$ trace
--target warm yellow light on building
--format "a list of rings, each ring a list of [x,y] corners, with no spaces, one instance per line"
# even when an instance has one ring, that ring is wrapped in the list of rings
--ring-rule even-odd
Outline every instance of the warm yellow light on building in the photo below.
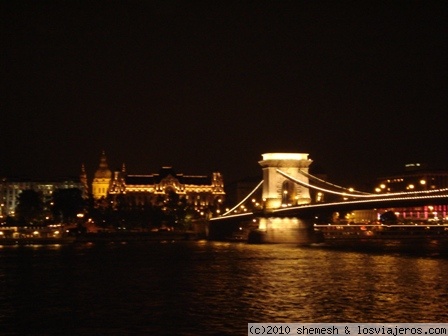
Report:
[[[420,184],[423,185],[427,184],[426,183],[426,180],[422,180],[424,179],[420,180]]]
[[[309,153],[266,153],[262,154],[263,160],[308,160]]]

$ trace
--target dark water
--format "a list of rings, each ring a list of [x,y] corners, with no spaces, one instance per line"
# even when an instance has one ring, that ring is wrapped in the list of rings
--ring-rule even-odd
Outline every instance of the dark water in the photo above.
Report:
[[[246,335],[248,322],[448,322],[448,259],[435,256],[366,253],[343,251],[332,251],[316,248],[303,248],[291,245],[251,245],[240,243],[199,242],[106,244],[85,244],[61,246],[0,246],[0,335]]]

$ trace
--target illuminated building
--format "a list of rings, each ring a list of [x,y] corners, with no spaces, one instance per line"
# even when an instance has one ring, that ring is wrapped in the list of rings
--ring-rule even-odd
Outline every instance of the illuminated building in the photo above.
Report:
[[[95,199],[99,199],[107,197],[108,193],[111,183],[112,177],[112,173],[108,166],[106,156],[103,150],[100,160],[99,166],[94,175],[94,178],[92,184],[92,194]]]
[[[435,190],[434,189],[448,188],[448,171],[436,171],[427,169],[425,165],[417,163],[406,164],[404,173],[396,174],[391,176],[378,178],[377,181],[377,185],[374,191],[381,193],[385,193],[408,191]]]
[[[2,178],[0,186],[0,217],[13,216],[15,215],[15,210],[18,204],[18,195],[24,190],[34,190],[41,193],[44,204],[47,204],[52,198],[53,192],[58,189],[66,189],[75,188],[80,189],[86,196],[85,184],[80,179],[74,178],[63,178],[51,180],[34,180],[26,178]]]
[[[196,209],[200,209],[209,207],[213,205],[218,207],[224,200],[225,193],[222,175],[218,172],[214,172],[211,176],[203,175],[188,175],[175,172],[172,167],[162,167],[158,173],[139,175],[127,174],[124,163],[121,169],[113,172],[108,167],[106,157],[103,151],[98,169],[95,173],[92,185],[92,191],[93,197],[97,200],[108,197],[114,203],[119,199],[127,205],[131,207],[137,207],[149,204],[155,204],[169,198],[172,193],[176,194],[181,198],[185,198],[186,202],[191,205]]]
[[[436,170],[429,170],[425,164],[415,163],[406,164],[404,172],[385,177],[378,178],[375,190],[376,193],[413,192],[418,191],[434,190],[448,188],[448,171]],[[409,208],[402,208],[388,209],[395,212],[399,219],[406,220],[427,220],[431,221],[444,220],[448,220],[448,204],[443,205],[438,205]]]

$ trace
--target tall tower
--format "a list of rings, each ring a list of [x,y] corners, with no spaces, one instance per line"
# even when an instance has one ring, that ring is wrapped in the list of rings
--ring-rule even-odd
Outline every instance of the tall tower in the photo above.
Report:
[[[99,167],[95,173],[94,178],[92,184],[92,192],[94,199],[99,199],[107,196],[109,190],[112,177],[112,172],[108,167],[107,160],[104,150],[101,155]]]
[[[263,189],[262,196],[265,203],[265,208],[269,210],[291,205],[306,204],[311,202],[310,194],[308,188],[296,184],[278,173],[277,169],[284,171],[286,174],[307,183],[309,179],[298,171],[301,170],[307,173],[312,160],[308,159],[308,154],[304,153],[267,153],[262,155],[263,160],[259,162],[263,170]]]
[[[125,165],[123,162],[121,171],[117,171],[119,170],[113,172],[113,177],[110,183],[109,193],[112,194],[116,195],[118,194],[122,194],[126,192],[126,182],[125,184],[126,170]]]

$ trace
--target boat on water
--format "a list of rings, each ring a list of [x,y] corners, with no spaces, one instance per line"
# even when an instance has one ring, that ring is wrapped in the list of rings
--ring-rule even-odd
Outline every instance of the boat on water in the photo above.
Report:
[[[36,245],[59,244],[65,244],[72,243],[76,240],[76,236],[69,235],[68,231],[62,225],[58,224],[56,225],[52,225],[40,227],[41,226],[0,226],[0,245]]]
[[[0,239],[0,245],[49,245],[53,244],[57,245],[74,243],[77,239],[74,237],[23,237],[19,238],[4,238]]]
[[[448,252],[448,224],[430,224],[427,223],[423,224],[330,224],[314,224],[314,231],[317,238],[317,242],[325,246],[332,247],[367,249],[377,249],[400,250],[416,251],[429,250]]]

